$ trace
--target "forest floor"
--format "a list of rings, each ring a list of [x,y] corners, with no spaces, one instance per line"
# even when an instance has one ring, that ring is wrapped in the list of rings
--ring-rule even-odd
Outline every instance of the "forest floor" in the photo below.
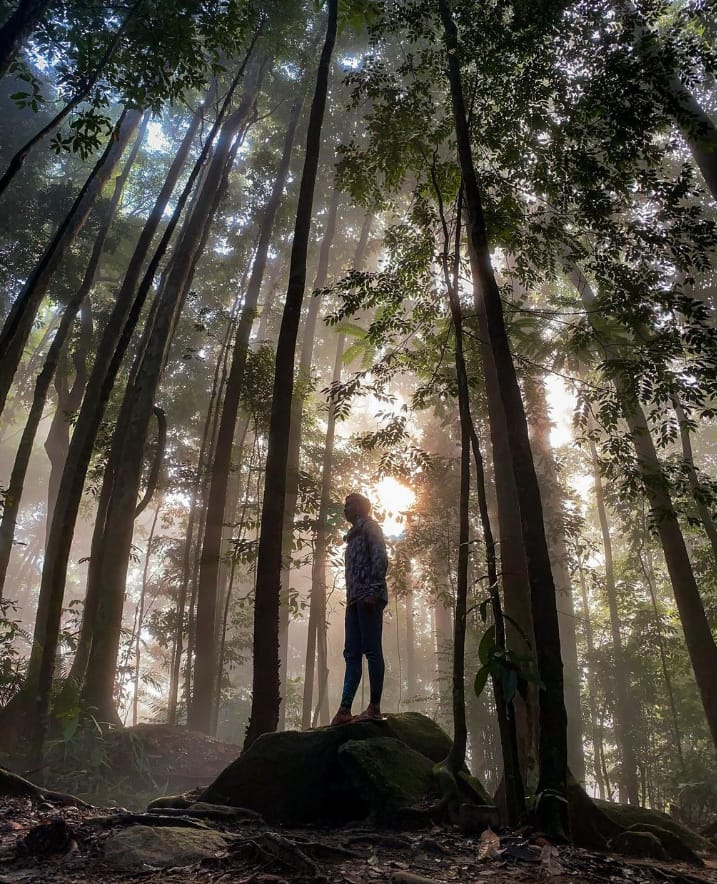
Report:
[[[717,884],[717,854],[703,857],[704,866],[628,858],[565,846],[554,846],[538,836],[502,829],[468,837],[452,826],[436,826],[418,831],[390,831],[359,822],[335,828],[316,827],[288,828],[237,818],[180,818],[163,815],[161,809],[150,815],[138,810],[145,800],[139,788],[129,811],[107,796],[104,806],[68,806],[44,799],[0,795],[0,884],[20,882],[51,884],[158,882],[173,884],[196,882],[231,882],[235,884],[280,884],[284,882],[322,882],[343,884],[448,882],[506,884],[549,881],[564,884],[587,884],[609,882],[693,884]],[[191,784],[195,787],[206,785],[232,760],[239,748],[210,741],[199,747],[204,738],[176,729],[133,729],[130,743],[135,759],[140,741],[142,764],[152,763],[152,783],[144,783],[149,790],[163,773],[165,785]],[[177,855],[167,838],[171,832],[189,833],[203,844],[205,855],[187,864],[168,865]],[[122,845],[130,830],[150,832],[157,861],[138,863]],[[116,745],[109,761],[114,779],[131,786],[131,770],[119,771]],[[61,782],[51,784],[56,788],[66,785],[69,774],[66,770]],[[76,790],[89,794],[100,795],[96,788]],[[79,770],[75,782],[82,784]]]

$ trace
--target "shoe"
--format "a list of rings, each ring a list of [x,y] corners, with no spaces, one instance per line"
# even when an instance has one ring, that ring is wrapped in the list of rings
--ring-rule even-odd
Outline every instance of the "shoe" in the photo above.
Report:
[[[335,714],[329,726],[338,726],[350,723],[356,719],[349,710],[348,712],[340,710]]]
[[[379,711],[374,711],[370,706],[363,712],[354,718],[355,721],[385,721],[388,719]]]

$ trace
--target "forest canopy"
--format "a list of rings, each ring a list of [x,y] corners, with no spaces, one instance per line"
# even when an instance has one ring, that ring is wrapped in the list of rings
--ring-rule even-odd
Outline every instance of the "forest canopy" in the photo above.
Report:
[[[0,3],[0,490],[0,751],[50,767],[81,731],[165,721],[247,747],[267,731],[327,726],[340,697],[343,661],[345,495],[358,491],[369,498],[389,544],[385,710],[425,712],[454,735],[449,771],[468,765],[492,795],[503,782],[510,819],[519,819],[534,795],[547,830],[567,830],[564,802],[570,774],[593,796],[668,810],[694,826],[717,814],[717,274],[717,24],[710,0],[327,0],[135,0],[109,5],[87,0]]]

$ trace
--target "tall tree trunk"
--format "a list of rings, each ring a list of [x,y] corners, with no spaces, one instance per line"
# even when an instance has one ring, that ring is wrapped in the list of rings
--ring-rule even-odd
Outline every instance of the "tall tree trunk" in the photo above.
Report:
[[[68,377],[70,370],[67,360],[67,345],[63,349],[54,379],[57,398],[57,406],[44,445],[45,451],[50,462],[50,473],[48,481],[48,493],[46,529],[46,542],[49,535],[50,517],[56,505],[60,481],[70,442],[70,422],[80,407],[86,386],[88,375],[87,361],[91,351],[93,327],[92,312],[90,300],[86,297],[79,308],[79,334],[77,346],[72,356],[74,377],[70,387]]]
[[[631,33],[634,46],[644,65],[646,79],[653,84],[665,107],[666,112],[670,115],[679,129],[695,161],[713,198],[717,201],[717,127],[710,116],[701,106],[693,94],[682,81],[673,63],[640,12],[631,0],[614,0],[627,32]]]
[[[540,715],[538,804],[536,810],[536,821],[551,837],[566,837],[569,830],[566,796],[567,788],[567,724],[563,692],[563,679],[555,590],[545,536],[541,499],[530,447],[525,413],[507,336],[500,295],[492,266],[481,196],[474,166],[460,73],[458,35],[447,0],[437,0],[444,28],[448,60],[448,74],[451,91],[459,157],[469,220],[469,242],[474,289],[477,305],[482,304],[486,312],[489,338],[501,384],[501,400],[511,431],[509,438],[512,466],[519,495],[523,541],[527,556],[538,667],[541,683],[539,698]]]
[[[116,715],[113,700],[114,679],[120,636],[125,587],[148,425],[154,408],[154,401],[174,333],[208,229],[217,207],[225,177],[226,163],[255,103],[260,67],[256,66],[248,78],[245,92],[239,107],[227,118],[208,168],[204,184],[177,244],[164,285],[159,294],[153,319],[148,324],[131,376],[115,430],[109,462],[106,468],[93,537],[87,591],[87,608],[96,610],[94,621],[87,617],[92,636],[91,648],[82,696],[88,707],[97,710],[100,720],[113,721]],[[98,599],[94,606],[88,604],[94,595]]]
[[[149,120],[147,115],[138,134],[123,171],[117,180],[112,199],[104,212],[82,283],[69,300],[35,386],[32,403],[21,439],[6,495],[0,527],[0,598],[4,585],[25,478],[37,431],[46,403],[50,385],[62,358],[77,311],[81,310],[80,344],[74,358],[76,376],[71,390],[62,395],[62,380],[58,386],[58,404],[45,445],[51,464],[46,525],[46,542],[57,499],[60,476],[69,445],[69,416],[79,408],[86,384],[86,359],[91,342],[92,324],[88,298],[94,282],[108,232],[115,214],[123,189],[135,160]]]
[[[263,499],[257,567],[253,639],[254,658],[251,713],[244,746],[249,747],[259,735],[276,729],[279,710],[278,626],[282,539],[278,526],[283,525],[286,484],[286,467],[291,419],[295,349],[306,278],[306,263],[311,224],[312,207],[321,141],[321,132],[328,89],[329,68],[336,36],[338,9],[338,0],[328,0],[328,20],[326,38],[322,51],[309,121],[304,168],[302,175],[292,249],[289,280],[278,343],[268,443],[265,486]]]
[[[691,441],[690,426],[687,417],[677,396],[673,396],[672,400],[673,406],[679,425],[683,460],[696,511],[710,544],[715,564],[717,567],[717,527],[708,506],[705,501],[707,493],[701,482],[695,465]]]
[[[587,685],[588,703],[590,711],[591,739],[593,751],[593,769],[596,782],[598,786],[599,796],[604,801],[606,797],[606,790],[601,762],[603,756],[602,733],[598,725],[598,712],[592,675],[588,669]],[[594,645],[587,588],[582,561],[578,553],[578,574],[581,593],[587,655],[592,664],[594,658]]]
[[[295,101],[290,117],[280,162],[270,198],[264,211],[255,257],[236,334],[229,375],[222,407],[215,452],[211,468],[205,532],[202,548],[197,596],[197,643],[195,649],[194,689],[189,714],[189,723],[192,728],[209,734],[211,727],[211,715],[217,658],[215,623],[216,616],[222,541],[232,449],[251,331],[254,322],[277,212],[285,189],[297,129],[303,105],[303,97]]]
[[[7,740],[13,742],[22,734],[31,734],[32,752],[39,759],[42,752],[61,616],[67,566],[85,478],[95,439],[123,357],[138,321],[155,276],[196,180],[213,145],[257,38],[255,34],[244,62],[233,81],[210,133],[179,197],[174,210],[144,275],[140,278],[144,261],[190,150],[193,138],[188,131],[138,241],[110,318],[101,338],[92,372],[73,434],[63,474],[44,559],[32,649],[26,679],[22,689],[0,714],[0,720],[6,725]],[[193,136],[203,117],[200,109],[190,127]]]
[[[103,153],[81,190],[69,212],[56,232],[14,303],[0,333],[0,414],[3,409],[40,305],[47,291],[54,272],[65,253],[84,225],[104,186],[114,170],[129,140],[139,124],[142,114],[137,110],[124,110],[118,121]]]
[[[156,507],[147,542],[140,597],[137,608],[134,642],[135,647],[134,662],[135,667],[132,704],[132,725],[136,726],[138,722],[138,714],[140,678],[141,648],[142,644],[141,636],[146,610],[146,598],[149,570],[149,564],[152,551],[152,544],[161,507],[161,501]]]
[[[634,392],[633,379],[622,367],[612,372],[624,418],[627,423],[636,454],[638,467],[650,508],[656,531],[660,539],[692,666],[713,742],[717,749],[717,679],[713,676],[717,669],[717,646],[708,621],[670,493],[668,482],[663,472],[644,412]],[[596,297],[588,281],[576,266],[570,264],[566,269],[566,275],[579,293],[591,324],[601,339],[608,361],[615,360],[618,365],[623,366],[622,354],[610,342],[610,337],[600,334],[601,325]]]
[[[18,6],[0,28],[0,78],[6,74],[23,43],[33,30],[51,4],[50,0],[19,0]]]
[[[326,572],[328,557],[329,526],[328,519],[332,488],[336,415],[336,402],[330,397],[323,457],[320,500],[317,518],[316,539],[312,564],[309,614],[302,708],[302,729],[306,730],[320,720],[321,724],[328,724],[328,677],[326,627]],[[371,228],[372,216],[368,213],[364,219],[353,261],[354,269],[360,270],[363,264]],[[332,380],[332,387],[341,380],[345,335],[338,334]],[[311,714],[313,695],[315,662],[318,676],[318,700],[313,720]]]
[[[287,474],[282,535],[282,565],[280,595],[279,626],[280,691],[279,728],[283,730],[285,722],[284,694],[286,689],[289,621],[289,606],[291,565],[294,535],[294,524],[298,498],[303,409],[307,386],[310,382],[313,351],[315,342],[316,326],[321,300],[320,296],[312,296],[305,320],[297,383],[292,400],[291,425],[287,460]],[[313,287],[314,292],[324,287],[327,279],[331,249],[335,235],[339,198],[339,192],[335,187],[329,207]]]
[[[412,574],[409,569],[407,576],[407,587],[405,596],[406,612],[406,684],[407,702],[415,702],[418,694],[418,685],[416,655],[415,598]]]
[[[24,144],[13,156],[6,170],[0,178],[0,197],[24,164],[33,147],[58,128],[71,112],[85,100],[103,73],[125,32],[127,27],[143,0],[137,0],[126,15],[122,24],[109,42],[105,51],[95,67],[84,79],[81,86],[74,95],[50,121]]]
[[[558,619],[564,668],[566,709],[568,718],[568,764],[572,774],[579,783],[585,780],[585,762],[583,749],[579,675],[573,590],[569,567],[569,557],[565,539],[563,512],[563,495],[559,483],[557,469],[550,441],[551,424],[543,379],[528,375],[524,380],[524,388],[528,406],[528,417],[532,448],[544,507],[547,541],[558,599]]]
[[[463,446],[467,444],[472,449],[476,472],[476,488],[486,554],[489,597],[492,605],[494,638],[496,648],[505,655],[506,648],[505,624],[500,598],[495,544],[488,512],[484,466],[479,441],[471,413],[469,384],[464,353],[463,318],[459,295],[460,249],[462,230],[462,195],[459,194],[455,225],[455,239],[452,260],[450,254],[450,240],[440,187],[432,169],[432,176],[443,232],[442,268],[455,336],[455,357],[461,430],[461,518],[459,544],[466,549],[465,569],[465,589],[462,584],[460,549],[457,588],[456,623],[461,612],[464,619],[462,646],[465,640],[465,597],[461,600],[461,594],[467,595],[467,571],[469,560],[468,500],[466,499],[465,527],[463,523],[464,480]],[[503,678],[492,672],[492,683],[500,732],[506,794],[506,810],[509,824],[516,825],[525,812],[524,790],[520,770],[516,726],[511,697],[506,697]],[[452,753],[447,757],[453,773],[457,774],[465,759]],[[465,756],[467,730],[460,738]],[[455,662],[454,664],[454,718],[456,711]],[[464,707],[460,724],[465,728],[465,711]],[[454,733],[458,735],[458,725],[454,723]]]
[[[237,288],[237,293],[215,368],[210,398],[204,422],[195,475],[192,487],[183,550],[182,576],[177,601],[175,634],[170,669],[170,681],[168,695],[168,723],[176,725],[182,655],[184,651],[185,617],[188,590],[192,573],[192,561],[198,573],[198,557],[203,535],[203,520],[200,516],[200,510],[204,507],[207,495],[201,491],[206,488],[206,475],[216,446],[217,426],[217,416],[221,406],[221,393],[227,383],[228,369],[227,363],[231,340],[236,332],[239,303],[244,293],[245,275]],[[195,529],[199,521],[199,531]]]
[[[663,677],[671,714],[672,724],[682,777],[687,779],[688,775],[685,763],[682,745],[683,743],[672,680],[669,669],[667,652],[662,632],[660,615],[657,602],[656,583],[650,547],[647,546],[638,552],[642,569],[650,595],[654,616]],[[645,534],[647,531],[647,526],[645,526]]]
[[[605,585],[610,621],[613,650],[613,676],[612,681],[615,704],[615,724],[616,738],[621,756],[620,801],[639,805],[637,769],[633,743],[633,719],[629,685],[630,679],[624,656],[617,602],[617,596],[613,562],[612,545],[597,453],[594,442],[590,440],[590,451],[592,464],[595,499],[602,537],[605,566]]]

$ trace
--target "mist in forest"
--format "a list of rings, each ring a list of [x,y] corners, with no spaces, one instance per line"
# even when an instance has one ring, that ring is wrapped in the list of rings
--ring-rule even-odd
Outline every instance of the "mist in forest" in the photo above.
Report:
[[[118,7],[39,4],[35,21],[5,20],[0,65],[0,480],[3,507],[0,528],[0,715],[3,758],[48,758],[69,730],[169,722],[241,747],[267,731],[327,726],[339,705],[344,674],[344,496],[366,494],[387,540],[389,602],[383,618],[384,713],[421,712],[453,734],[465,726],[465,759],[492,796],[503,782],[509,722],[525,794],[565,792],[569,770],[593,797],[665,810],[696,827],[717,815],[717,471],[715,273],[717,234],[717,34],[705,4],[576,3],[346,2],[331,40],[336,3],[267,2],[229,4],[142,3]],[[464,641],[464,673],[457,677],[453,655]],[[354,705],[369,702],[365,675]]]

